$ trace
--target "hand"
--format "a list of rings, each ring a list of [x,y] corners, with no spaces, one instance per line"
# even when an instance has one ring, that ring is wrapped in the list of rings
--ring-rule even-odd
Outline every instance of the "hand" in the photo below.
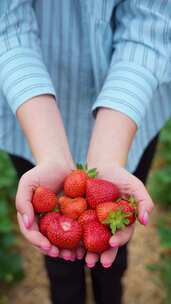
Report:
[[[47,238],[40,233],[34,214],[34,212],[31,201],[34,190],[39,186],[44,186],[48,188],[57,193],[61,188],[65,177],[70,171],[73,167],[72,165],[66,166],[53,161],[49,161],[44,163],[41,163],[26,173],[22,176],[19,183],[18,188],[16,199],[17,216],[20,229],[25,238],[41,251],[44,254],[46,254],[52,257],[56,257],[59,256],[68,260],[74,260],[76,256],[81,259],[84,253],[81,248],[81,247],[76,250],[78,251],[62,250],[59,252],[58,248],[52,245]]]
[[[138,203],[138,218],[140,223],[147,226],[148,222],[149,216],[152,211],[153,207],[153,203],[145,187],[141,181],[137,178],[118,165],[112,166],[114,165],[108,165],[101,168],[97,166],[99,173],[99,177],[110,181],[117,185],[122,195],[130,194],[134,195],[134,196]],[[100,256],[96,254],[92,253],[87,253],[86,258],[86,262],[88,267],[94,267],[97,261],[100,259],[101,264],[106,268],[110,267],[114,261],[116,257],[117,253],[119,247],[122,246],[130,240],[133,234],[134,228],[134,224],[121,231],[117,231],[115,235],[110,238],[110,244],[111,248],[100,255]],[[90,167],[94,167],[94,164],[90,164]]]

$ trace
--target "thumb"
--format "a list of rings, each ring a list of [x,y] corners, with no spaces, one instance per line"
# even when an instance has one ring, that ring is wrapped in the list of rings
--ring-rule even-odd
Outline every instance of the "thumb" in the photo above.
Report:
[[[17,192],[16,197],[16,207],[17,211],[21,214],[23,221],[24,224],[26,228],[30,228],[33,224],[34,220],[34,211],[32,203],[32,198],[34,190],[34,188],[31,183],[30,177],[26,174],[22,176],[19,183]]]

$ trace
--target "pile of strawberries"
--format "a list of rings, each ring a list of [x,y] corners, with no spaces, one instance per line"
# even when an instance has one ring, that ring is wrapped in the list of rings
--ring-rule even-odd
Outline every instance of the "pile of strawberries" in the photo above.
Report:
[[[136,220],[136,207],[128,200],[121,198],[117,186],[110,182],[102,179],[97,178],[97,173],[96,169],[88,170],[87,166],[78,165],[78,168],[74,170],[65,178],[64,185],[64,194],[58,197],[55,193],[44,187],[38,187],[34,193],[32,202],[35,212],[39,214],[39,228],[42,234],[46,236],[52,244],[61,249],[73,249],[77,247],[81,241],[88,252],[101,253],[109,248],[109,239],[118,229],[122,229],[131,224]]]

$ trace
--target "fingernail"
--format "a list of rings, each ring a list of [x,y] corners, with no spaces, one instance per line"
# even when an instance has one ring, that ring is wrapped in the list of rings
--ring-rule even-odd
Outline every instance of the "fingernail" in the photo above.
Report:
[[[108,268],[112,265],[110,264],[106,264],[108,263],[104,264],[103,265],[104,268]]]
[[[118,242],[114,241],[110,241],[110,245],[112,248],[116,248],[119,247]]]
[[[94,263],[91,263],[87,264],[87,267],[90,268],[94,267]]]
[[[147,211],[145,211],[142,219],[143,220],[143,224],[146,226],[148,223],[148,216],[149,218]]]
[[[72,258],[69,256],[64,256],[63,258],[68,261],[69,260]]]
[[[52,257],[57,258],[58,256],[57,252],[56,254],[52,253],[51,255],[50,253],[50,257]]]
[[[75,258],[72,258],[69,260],[74,261],[75,261]]]
[[[27,215],[28,214],[23,214],[22,216],[25,227],[28,228],[29,226],[29,219]]]
[[[83,257],[83,255],[78,255],[77,257],[80,261]]]

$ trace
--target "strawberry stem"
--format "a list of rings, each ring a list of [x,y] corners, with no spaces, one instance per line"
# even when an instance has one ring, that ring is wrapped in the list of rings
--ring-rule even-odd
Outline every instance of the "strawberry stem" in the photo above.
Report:
[[[88,169],[88,168],[87,164],[81,165],[83,164],[78,163],[77,165],[76,163],[76,167],[77,169],[85,171],[90,178],[95,178],[96,177],[98,173],[96,168]]]

